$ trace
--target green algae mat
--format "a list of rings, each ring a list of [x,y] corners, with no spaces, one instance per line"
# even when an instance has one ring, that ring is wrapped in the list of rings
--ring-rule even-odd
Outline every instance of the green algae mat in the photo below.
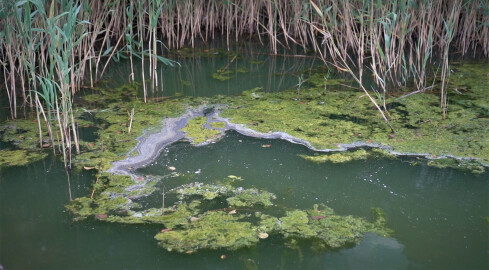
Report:
[[[270,235],[280,235],[287,239],[311,239],[318,248],[338,248],[348,244],[359,242],[367,232],[373,232],[387,238],[392,232],[386,227],[384,215],[380,209],[374,209],[377,218],[372,222],[357,217],[336,215],[332,209],[326,206],[314,204],[310,210],[288,209],[274,205],[273,201],[277,197],[272,193],[254,188],[246,189],[233,184],[242,182],[233,180],[239,177],[231,176],[220,182],[228,184],[212,185],[197,182],[175,187],[164,196],[178,195],[179,201],[166,209],[154,208],[138,211],[142,205],[132,201],[151,194],[140,192],[136,193],[128,191],[135,189],[139,184],[131,181],[129,177],[107,176],[98,180],[109,186],[93,199],[81,198],[74,200],[67,208],[77,216],[77,220],[91,218],[112,222],[134,224],[152,223],[164,226],[161,232],[155,236],[161,246],[171,251],[191,253],[200,249],[217,249],[224,248],[233,250],[254,245],[261,239],[266,239]],[[285,212],[285,216],[277,217],[264,213]],[[208,209],[218,201],[223,208],[217,209]],[[146,192],[154,192],[154,187],[145,187]]]
[[[375,146],[386,146],[395,152],[409,154],[426,154],[434,158],[441,156],[452,156],[477,160],[487,165],[489,161],[489,87],[488,63],[482,64],[469,64],[457,66],[450,79],[449,102],[449,114],[447,119],[442,120],[438,92],[434,90],[402,97],[392,97],[386,100],[386,105],[395,133],[391,132],[376,109],[362,92],[347,90],[335,90],[334,84],[326,90],[322,87],[314,87],[303,89],[299,92],[293,91],[274,93],[245,92],[241,98],[230,102],[230,108],[222,113],[222,117],[228,117],[231,122],[245,124],[254,130],[265,133],[277,131],[282,131],[311,143],[316,149],[338,149],[339,145],[360,142]],[[317,82],[314,86],[323,86]]]

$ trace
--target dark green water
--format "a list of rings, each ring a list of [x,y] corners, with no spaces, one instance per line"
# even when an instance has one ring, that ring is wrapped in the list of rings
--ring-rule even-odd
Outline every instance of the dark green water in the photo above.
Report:
[[[257,41],[248,41],[231,45],[228,51],[239,54],[233,62],[233,56],[224,55],[227,48],[224,40],[216,40],[209,44],[200,44],[199,46],[205,49],[214,48],[223,48],[224,52],[218,54],[214,57],[196,57],[180,58],[174,55],[164,55],[180,63],[172,67],[159,64],[158,69],[158,75],[160,83],[158,88],[152,91],[148,83],[148,95],[157,97],[166,96],[195,96],[236,95],[245,90],[261,87],[263,91],[268,92],[279,91],[296,87],[299,81],[298,75],[305,71],[311,72],[315,66],[321,66],[322,62],[318,59],[310,56],[304,56],[303,50],[298,47],[293,47],[288,51],[276,56],[270,55],[268,45],[262,45]],[[103,86],[108,87],[116,87],[129,82],[129,75],[132,69],[128,60],[120,63],[113,63],[108,67],[104,77]],[[231,72],[229,80],[221,81],[212,78],[212,74],[228,66],[227,71]],[[141,62],[135,60],[134,69],[135,81],[142,82],[141,69]],[[145,69],[146,79],[148,79],[149,69]],[[142,86],[140,94],[142,97]],[[240,68],[244,72],[239,72]]]
[[[21,168],[3,168],[0,173],[0,263],[7,269],[488,269],[489,225],[485,218],[489,215],[489,175],[472,175],[449,169],[435,169],[423,165],[413,166],[405,159],[397,160],[373,159],[342,164],[315,164],[299,158],[297,154],[312,154],[307,148],[278,140],[253,139],[231,132],[220,142],[202,147],[193,147],[183,141],[170,146],[154,163],[138,171],[144,174],[163,175],[169,173],[166,165],[175,166],[183,176],[167,180],[164,185],[168,188],[190,181],[211,182],[231,174],[243,177],[242,186],[262,188],[278,195],[275,203],[296,208],[309,208],[315,203],[325,203],[344,216],[350,214],[372,219],[371,207],[380,207],[385,210],[389,227],[396,231],[392,238],[384,238],[369,233],[359,245],[336,250],[319,252],[311,250],[308,242],[302,243],[299,250],[287,249],[280,238],[268,238],[255,247],[236,251],[202,251],[189,255],[174,254],[159,248],[153,237],[162,227],[151,225],[124,225],[99,222],[71,222],[71,215],[64,210],[64,205],[69,201],[68,182],[61,163],[49,159]],[[72,197],[89,194],[93,175],[81,173],[70,177]],[[270,148],[263,148],[262,144],[271,144]],[[228,256],[223,260],[219,257],[223,254]]]

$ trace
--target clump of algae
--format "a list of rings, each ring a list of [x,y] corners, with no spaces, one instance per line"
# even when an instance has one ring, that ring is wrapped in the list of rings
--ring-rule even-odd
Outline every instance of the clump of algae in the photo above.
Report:
[[[84,167],[93,167],[101,171],[109,170],[112,162],[125,158],[128,152],[136,146],[137,142],[137,137],[141,136],[144,130],[148,130],[160,126],[165,117],[175,117],[184,112],[187,106],[187,102],[183,100],[179,101],[169,100],[144,102],[135,98],[139,84],[130,84],[115,88],[107,89],[100,87],[99,91],[102,98],[98,102],[102,102],[104,110],[96,109],[98,104],[92,105],[96,108],[89,111],[97,124],[99,136],[95,142],[86,143],[82,142],[82,154],[75,156],[74,164],[76,169],[81,169]],[[129,115],[134,108],[134,117],[132,123]],[[124,102],[120,102],[121,98]]]
[[[226,81],[231,79],[232,77],[233,79],[233,72],[231,70],[227,70],[223,71],[224,70],[218,70],[218,71],[214,73],[211,75],[213,79],[221,81]]]
[[[376,216],[376,221],[372,223],[360,218],[335,215],[332,209],[323,205],[314,205],[312,209],[306,210],[292,209],[287,211],[285,216],[279,217],[248,209],[259,204],[265,212],[273,206],[271,200],[276,197],[271,193],[254,189],[233,188],[229,186],[209,185],[194,183],[189,185],[184,185],[174,190],[180,194],[185,194],[181,199],[195,195],[201,196],[208,200],[215,200],[219,197],[227,198],[228,205],[239,209],[240,213],[248,212],[259,219],[254,221],[247,215],[236,215],[236,210],[226,212],[226,208],[215,211],[209,211],[198,216],[194,221],[169,231],[160,232],[155,238],[160,241],[160,245],[171,251],[186,252],[193,252],[199,249],[213,249],[222,248],[235,249],[254,244],[260,239],[265,239],[270,234],[282,235],[285,239],[307,239],[315,241],[318,247],[329,248],[336,248],[360,241],[366,232],[373,232],[387,237],[393,232],[386,227],[384,213],[379,209],[373,209]],[[246,222],[240,221],[246,217]]]
[[[170,191],[172,191],[178,194],[180,199],[191,196],[200,196],[207,200],[213,200],[214,198],[232,193],[232,187],[228,185],[227,186],[223,185],[216,185],[206,184],[195,182],[196,183],[185,184]]]
[[[17,149],[28,150],[38,150],[40,146],[39,137],[39,129],[38,125],[37,120],[30,120],[17,119],[15,120],[9,120],[1,123],[0,128],[1,135],[0,137],[1,141],[11,144]],[[48,136],[47,131],[43,130],[42,134],[43,140],[43,144],[48,142],[49,137]]]
[[[227,185],[194,183],[182,185],[169,191],[178,195],[178,200],[173,205],[165,209],[157,208],[141,209],[142,205],[134,201],[131,192],[138,182],[147,180],[135,180],[130,177],[101,174],[95,186],[92,198],[84,197],[73,200],[67,207],[76,216],[75,220],[91,218],[103,221],[130,224],[161,224],[165,228],[155,236],[161,246],[170,251],[191,253],[201,249],[218,249],[223,248],[232,250],[254,245],[271,234],[280,235],[286,239],[307,239],[317,241],[324,247],[334,248],[342,246],[347,243],[357,243],[366,232],[374,232],[387,236],[389,232],[385,225],[385,221],[370,223],[360,218],[335,216],[333,210],[325,206],[314,206],[311,210],[288,209],[272,204],[275,194],[254,188],[245,189],[231,186],[244,180],[240,177],[232,175],[221,181]],[[285,216],[277,217],[263,212],[279,213],[287,211]],[[207,210],[210,205],[221,205],[226,207],[221,209]]]
[[[230,185],[234,182],[229,182],[229,179],[233,181],[240,178],[234,177],[229,177],[222,181],[222,182],[230,184],[220,185],[205,184],[197,182],[183,185],[173,189],[170,191],[177,193],[180,199],[193,196],[199,196],[206,200],[212,200],[218,197],[225,197],[230,207],[251,207],[256,205],[269,206],[274,204],[270,201],[277,197],[272,193],[254,188],[246,189],[239,187],[234,187]]]
[[[217,139],[222,135],[222,131],[215,129],[210,129],[203,127],[207,122],[207,118],[203,116],[199,116],[188,120],[188,124],[181,130],[187,133],[187,137],[192,140],[192,144],[198,145],[203,143],[213,141]],[[219,126],[223,124],[212,124]],[[219,122],[222,123],[224,122]]]
[[[286,215],[280,218],[259,212],[255,212],[255,216],[259,218],[258,222],[241,221],[248,216],[228,213],[224,211],[209,211],[195,218],[189,223],[177,227],[170,231],[165,230],[154,237],[160,241],[160,245],[170,251],[185,252],[193,252],[199,249],[211,249],[226,248],[232,250],[256,244],[261,239],[266,239],[269,234],[281,235],[285,239],[308,239],[314,241],[316,247],[327,248],[338,248],[350,244],[358,243],[368,231],[387,237],[393,232],[385,226],[385,216],[379,208],[372,209],[377,216],[376,222],[371,223],[364,219],[351,216],[343,216],[335,215],[333,210],[325,206],[314,205],[312,209],[304,211],[296,209],[287,211]]]
[[[221,121],[218,121],[214,122],[210,122],[209,124],[212,128],[223,129],[226,127],[226,123]]]
[[[373,224],[364,219],[351,216],[343,216],[335,215],[332,209],[323,205],[322,206],[314,205],[312,209],[306,211],[298,210],[288,211],[285,217],[280,218],[279,232],[289,238],[307,238],[315,240],[316,245],[326,248],[338,248],[349,243],[356,243],[360,241],[367,232],[373,232],[385,237],[389,236],[393,232],[385,226],[385,217],[382,211],[378,208],[372,209],[376,213],[377,219]]]
[[[48,155],[47,153],[38,151],[16,150],[10,150],[4,149],[0,151],[0,167],[9,166],[23,166],[28,164],[32,162],[38,161],[44,158]]]
[[[457,169],[470,172],[476,174],[481,174],[485,172],[485,167],[478,162],[477,161],[469,160],[461,160],[450,158],[443,158],[439,159],[436,159],[428,160],[427,165],[432,167],[441,168],[450,168]]]
[[[275,199],[276,197],[274,194],[266,191],[261,191],[255,188],[247,189],[239,189],[239,188],[234,191],[234,196],[227,198],[228,204],[233,207],[246,207],[258,205],[267,206],[272,206],[273,204],[271,200]]]
[[[373,148],[371,149],[361,149],[350,151],[344,151],[331,153],[327,154],[305,155],[298,155],[302,158],[316,163],[324,163],[328,162],[335,163],[344,163],[349,162],[355,160],[364,160],[368,158],[381,158],[394,159],[398,157],[390,153],[385,150],[378,148]]]
[[[228,101],[230,106],[221,115],[228,118],[234,123],[247,125],[251,129],[264,133],[281,131],[303,140],[310,142],[313,147],[320,149],[338,149],[340,144],[365,143],[375,146],[388,147],[395,152],[413,154],[428,154],[436,156],[448,155],[471,158],[485,165],[489,164],[489,120],[488,105],[489,78],[483,73],[487,71],[487,64],[465,64],[457,67],[449,86],[449,113],[447,119],[442,120],[437,89],[400,98],[395,96],[387,97],[386,104],[390,117],[390,121],[396,132],[394,133],[387,127],[373,105],[359,90],[345,89],[338,83],[332,83],[326,92],[316,80],[311,80],[312,87],[303,87],[299,93],[293,89],[278,93],[259,93],[260,98],[256,98],[257,93],[245,92],[238,98]]]
[[[298,155],[301,157],[307,160],[312,161],[316,163],[323,163],[327,162],[338,163],[342,163],[349,162],[355,160],[359,160],[366,159],[368,156],[368,152],[363,149],[359,149],[361,150],[351,151],[346,151],[329,154],[317,155],[312,156],[306,155]]]
[[[215,212],[208,212],[202,215],[196,220],[185,225],[180,228],[160,233],[154,237],[159,241],[160,245],[169,251],[186,252],[192,252],[201,249],[214,249],[225,248],[233,250],[254,245],[259,241],[258,236],[254,227],[250,222],[241,221],[239,216],[230,215],[224,212],[217,211]]]

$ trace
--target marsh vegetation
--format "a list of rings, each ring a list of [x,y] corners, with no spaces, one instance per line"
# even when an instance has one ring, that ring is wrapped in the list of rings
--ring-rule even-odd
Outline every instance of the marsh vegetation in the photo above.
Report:
[[[455,263],[451,256],[460,252],[457,248],[432,261],[413,251],[424,245],[405,239],[433,234],[438,248],[444,245],[449,226],[440,221],[467,212],[471,229],[454,219],[450,223],[476,244],[460,265],[484,267],[483,257],[489,212],[483,201],[487,194],[487,167],[489,163],[489,6],[484,0],[424,1],[316,1],[254,0],[212,1],[142,0],[136,1],[30,0],[0,2],[0,101],[5,105],[6,119],[0,123],[0,176],[34,164],[49,176],[52,167],[41,164],[62,162],[65,170],[59,170],[69,196],[63,203],[68,211],[66,219],[96,226],[143,226],[167,252],[209,254],[236,252],[243,267],[257,267],[260,254],[246,255],[264,247],[282,248],[282,267],[288,253],[300,267],[325,266],[320,263],[305,264],[310,257],[347,252],[372,243],[397,252],[407,245],[409,256],[395,259],[399,265],[437,268]],[[408,175],[424,172],[410,180],[396,172],[397,168]],[[337,175],[333,172],[351,170],[362,175]],[[433,211],[422,208],[421,203],[435,203]],[[152,141],[158,134],[173,137],[166,140]],[[440,195],[444,200],[427,200],[431,193]],[[13,186],[12,181],[0,179],[0,185]],[[5,203],[1,214],[11,219]],[[416,231],[417,226],[428,228],[424,234]],[[182,262],[165,251],[163,256]],[[2,187],[3,197],[12,199]],[[1,260],[9,252],[1,251]],[[387,178],[376,176],[381,171]]]

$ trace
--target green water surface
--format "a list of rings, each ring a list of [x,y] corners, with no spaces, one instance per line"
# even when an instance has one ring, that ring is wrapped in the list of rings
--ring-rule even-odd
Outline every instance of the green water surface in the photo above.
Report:
[[[222,141],[203,147],[195,147],[185,142],[179,142],[167,148],[156,161],[137,172],[143,174],[164,175],[169,173],[168,166],[174,166],[181,176],[164,181],[167,189],[190,181],[211,182],[231,174],[243,177],[242,186],[265,189],[277,195],[276,204],[294,208],[308,209],[315,203],[325,203],[342,215],[354,215],[373,220],[372,207],[381,207],[386,213],[388,226],[396,231],[391,239],[368,233],[360,244],[336,250],[314,251],[306,240],[296,249],[286,248],[282,239],[274,237],[262,241],[255,247],[230,252],[226,250],[202,251],[190,255],[170,253],[159,247],[153,237],[162,227],[155,225],[123,225],[92,221],[72,222],[72,217],[63,207],[69,200],[69,187],[62,163],[48,159],[20,168],[16,167],[4,168],[0,171],[0,263],[7,269],[488,269],[488,197],[489,189],[488,174],[474,175],[450,169],[436,169],[422,165],[412,166],[407,159],[392,160],[372,159],[341,164],[315,164],[302,159],[297,154],[312,154],[307,148],[284,141],[256,139],[230,132]],[[94,178],[89,172],[70,176],[71,193],[73,197],[90,194],[89,182]],[[145,200],[148,204],[159,204],[160,198],[154,194]]]

